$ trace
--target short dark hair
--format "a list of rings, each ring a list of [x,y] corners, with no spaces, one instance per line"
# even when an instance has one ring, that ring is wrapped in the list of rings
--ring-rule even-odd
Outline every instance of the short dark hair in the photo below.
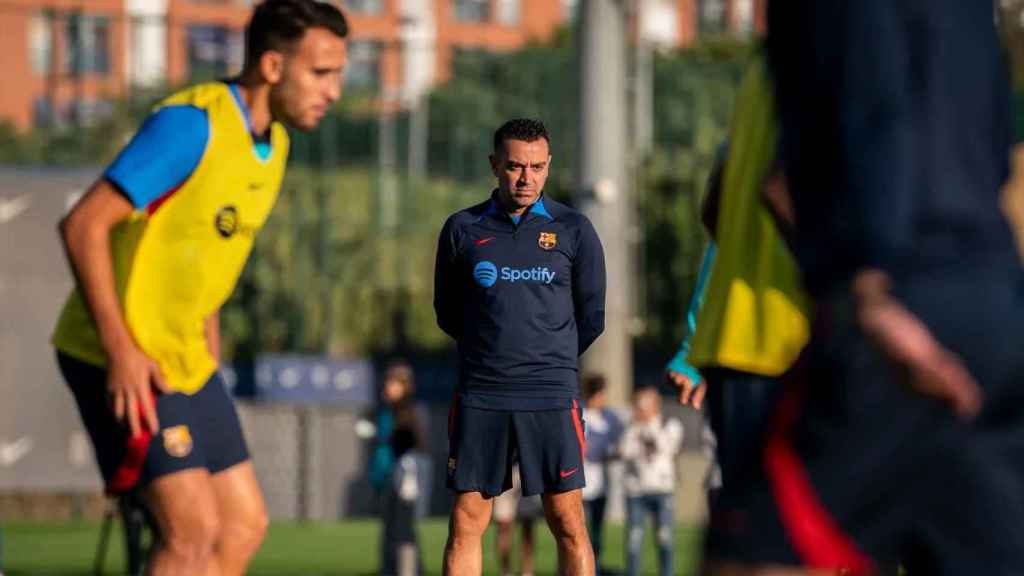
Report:
[[[331,3],[315,0],[265,0],[254,9],[245,33],[245,62],[248,67],[255,64],[265,52],[272,50],[283,50],[301,38],[309,28],[323,28],[342,38],[346,38],[349,30],[347,21],[343,13]]]
[[[584,400],[588,401],[599,393],[606,389],[606,380],[604,376],[600,374],[589,374],[584,376],[582,383],[582,385]]]
[[[520,140],[526,142],[533,142],[542,138],[550,144],[550,138],[547,130],[544,124],[538,120],[522,118],[516,118],[508,121],[498,128],[494,134],[493,146],[495,152],[501,150],[505,140]]]

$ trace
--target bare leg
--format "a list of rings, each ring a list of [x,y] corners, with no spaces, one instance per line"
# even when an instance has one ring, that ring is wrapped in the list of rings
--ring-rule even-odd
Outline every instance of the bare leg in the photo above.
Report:
[[[544,494],[542,497],[546,519],[557,544],[559,576],[594,576],[593,554],[585,523],[582,502],[582,489],[577,489],[565,492]]]
[[[510,574],[512,570],[511,565],[513,526],[513,522],[496,522],[496,537],[495,541],[500,575],[503,576]]]
[[[533,527],[534,523],[533,518],[525,518],[521,520],[521,533],[522,537],[520,547],[520,554],[521,560],[520,567],[520,571],[523,576],[532,576],[534,573],[534,534]]]
[[[246,461],[219,472],[210,478],[217,501],[217,507],[220,519],[220,528],[215,551],[216,560],[223,576],[240,576],[244,574],[251,559],[261,545],[269,522],[263,498],[250,461]]]
[[[482,536],[490,520],[493,499],[483,497],[480,492],[457,493],[449,521],[449,533],[444,555],[444,576],[479,576],[482,572]]]
[[[144,491],[143,497],[158,526],[160,537],[150,558],[147,573],[153,576],[172,576],[215,575],[220,574],[215,557],[215,548],[220,528],[217,501],[209,474],[203,469],[190,469],[163,476],[153,481]]]

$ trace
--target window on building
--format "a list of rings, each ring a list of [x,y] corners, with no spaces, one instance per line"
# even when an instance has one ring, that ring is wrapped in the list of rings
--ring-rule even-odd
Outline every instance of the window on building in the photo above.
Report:
[[[54,51],[53,20],[52,13],[44,12],[38,12],[31,17],[29,32],[29,56],[33,72],[40,75],[45,75],[51,72],[52,59]]]
[[[345,71],[345,84],[346,88],[376,91],[380,90],[380,69],[381,65],[380,50],[380,43],[372,41],[350,41],[348,48],[348,60]]]
[[[33,105],[33,125],[38,128],[44,128],[52,126],[56,122],[55,111],[52,100],[48,97],[39,97],[34,100]]]
[[[520,22],[520,0],[496,0],[495,6],[496,18],[497,22],[503,25],[510,26],[517,26]]]
[[[575,22],[578,16],[579,6],[579,0],[561,0],[562,13],[563,21],[567,23],[571,23]]]
[[[699,0],[698,7],[698,18],[699,32],[702,34],[722,34],[727,30],[726,21],[726,4],[725,0]]]
[[[199,81],[225,78],[240,72],[244,55],[244,40],[242,34],[228,28],[215,26],[190,26],[187,33],[187,49],[189,74],[192,81]]]
[[[76,100],[68,105],[66,115],[70,120],[76,124],[83,125],[92,125],[113,113],[114,107],[112,103],[106,100],[100,99],[85,99],[83,100]]]
[[[383,0],[344,0],[344,7],[350,12],[355,13],[373,15],[381,14],[383,10]]]
[[[736,33],[742,37],[750,37],[754,32],[755,10],[755,5],[754,0],[734,0],[733,5],[733,17]]]
[[[110,25],[108,17],[82,14],[73,14],[68,18],[66,30],[66,46],[64,62],[66,72],[70,74],[99,74],[104,75],[110,73]]]
[[[489,18],[489,0],[454,0],[454,12],[456,20],[466,22],[486,22]]]

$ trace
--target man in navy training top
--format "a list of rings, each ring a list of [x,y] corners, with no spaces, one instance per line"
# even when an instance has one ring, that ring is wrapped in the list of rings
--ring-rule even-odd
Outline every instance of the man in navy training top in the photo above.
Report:
[[[542,122],[519,118],[506,123],[494,134],[494,151],[490,161],[498,186],[486,201],[451,215],[440,233],[435,275],[435,307],[439,326],[457,341],[460,360],[459,384],[449,418],[448,486],[455,494],[443,567],[448,576],[479,575],[482,569],[481,538],[490,520],[493,498],[511,487],[512,463],[519,462],[523,496],[542,494],[545,515],[558,547],[559,575],[593,575],[594,565],[582,507],[584,435],[579,398],[578,358],[604,330],[605,267],[602,246],[591,223],[583,214],[542,195],[551,162],[549,136]]]

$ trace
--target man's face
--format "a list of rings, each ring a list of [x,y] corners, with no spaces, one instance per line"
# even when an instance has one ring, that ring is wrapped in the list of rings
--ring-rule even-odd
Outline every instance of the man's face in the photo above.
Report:
[[[505,140],[503,146],[490,157],[492,171],[498,182],[498,195],[505,208],[520,211],[528,207],[537,201],[542,193],[548,175],[551,158],[547,140],[542,137],[532,142],[511,139]]]
[[[306,131],[315,129],[332,104],[340,98],[343,71],[347,58],[346,41],[324,28],[310,28],[293,46],[282,54],[280,74],[272,89],[271,100],[275,118],[295,128]]]

